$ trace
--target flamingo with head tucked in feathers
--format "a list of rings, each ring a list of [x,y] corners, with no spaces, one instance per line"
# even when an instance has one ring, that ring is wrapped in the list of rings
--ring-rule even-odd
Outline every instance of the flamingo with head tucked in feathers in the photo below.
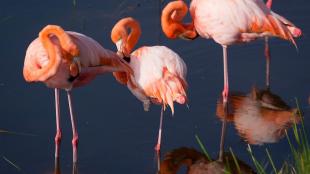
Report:
[[[194,39],[199,35],[204,38],[211,39],[223,46],[224,83],[224,88],[222,93],[224,106],[227,109],[228,96],[229,94],[227,52],[227,47],[232,44],[249,42],[262,37],[270,36],[277,37],[288,40],[296,46],[296,44],[293,38],[301,35],[301,30],[292,25],[287,19],[273,12],[266,6],[262,0],[192,0],[190,6],[190,12],[193,22],[186,24],[181,21],[187,13],[188,9],[187,5],[181,0],[168,3],[162,12],[161,21],[163,31],[168,38],[173,39],[177,38]],[[226,123],[224,120],[222,128],[222,135],[225,131]],[[221,142],[220,149],[223,149],[224,144],[222,140]],[[220,160],[223,155],[223,150],[220,153]]]
[[[85,85],[95,78],[96,75],[102,74],[107,72],[122,71],[129,72],[133,72],[126,62],[121,60],[114,52],[104,49],[101,45],[91,38],[79,33],[68,31],[64,31],[61,27],[54,25],[48,25],[40,32],[38,38],[31,42],[26,52],[23,71],[24,78],[28,82],[42,82],[51,88],[55,88],[56,125],[57,132],[55,138],[55,159],[58,159],[59,155],[59,149],[61,138],[60,116],[59,95],[59,89],[65,89],[67,93],[70,114],[73,134],[72,144],[73,148],[73,163],[77,162],[77,153],[78,135],[76,127],[76,121],[73,112],[71,97],[71,89],[77,87]]]
[[[127,60],[134,73],[127,73],[117,72],[113,74],[119,82],[127,86],[136,97],[143,102],[145,111],[149,109],[150,102],[162,105],[157,145],[156,144],[155,149],[158,153],[160,150],[161,138],[163,114],[166,105],[170,106],[172,113],[174,113],[174,102],[181,104],[185,104],[187,100],[186,91],[187,87],[186,78],[186,74],[187,70],[186,65],[179,55],[170,49],[164,46],[144,46],[139,48],[132,52],[132,51],[138,40],[141,34],[140,24],[134,19],[130,17],[119,20],[111,31],[111,39],[116,45],[118,50],[118,54],[126,60]],[[132,31],[129,33],[126,31]]]

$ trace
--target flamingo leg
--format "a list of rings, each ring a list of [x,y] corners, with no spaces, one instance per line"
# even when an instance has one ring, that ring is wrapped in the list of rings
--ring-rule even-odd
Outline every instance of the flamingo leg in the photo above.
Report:
[[[78,138],[78,133],[76,127],[76,120],[73,112],[72,101],[71,92],[69,89],[67,92],[67,95],[69,107],[71,121],[73,136],[72,140],[73,154],[73,163],[76,163],[77,161],[77,154]]]
[[[223,102],[224,104],[227,103],[228,99],[229,89],[228,71],[228,67],[227,54],[227,46],[225,45],[223,45],[223,61],[224,77],[224,88],[222,94],[223,98]]]
[[[268,37],[265,37],[265,49],[266,65],[266,88],[269,89],[270,89],[270,63],[271,59],[270,50],[268,39]]]
[[[59,94],[59,89],[57,88],[55,88],[55,102],[56,118],[56,127],[55,144],[55,160],[58,160],[59,156],[60,145],[61,139],[61,134],[60,117],[60,111]]]
[[[155,150],[157,157],[158,172],[160,169],[160,148],[161,144],[162,128],[163,120],[164,106],[162,106],[161,111],[160,119],[159,130],[158,135],[158,139],[157,143],[155,147]]]
[[[61,174],[60,165],[59,158],[57,159],[55,159],[55,165],[54,170],[54,174]]]
[[[224,109],[224,120],[222,124],[221,138],[220,145],[219,157],[219,161],[223,161],[224,147],[224,142],[226,129],[226,125],[227,121],[226,120],[228,113],[228,102],[229,88],[228,71],[227,51],[227,46],[225,45],[223,45],[223,56],[224,74],[224,88],[222,93]]]
[[[75,163],[74,162],[72,170],[72,174],[78,174],[78,165],[79,164]]]
[[[270,10],[272,5],[272,0],[267,0],[266,5]]]

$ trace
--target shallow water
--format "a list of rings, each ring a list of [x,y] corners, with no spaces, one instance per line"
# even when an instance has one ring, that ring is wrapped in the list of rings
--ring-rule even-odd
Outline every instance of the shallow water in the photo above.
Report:
[[[131,16],[140,21],[142,29],[142,36],[136,48],[144,45],[166,45],[179,54],[187,64],[188,68],[189,100],[190,109],[177,104],[173,118],[168,110],[165,114],[162,148],[163,153],[182,146],[199,148],[194,135],[198,134],[212,157],[216,158],[218,154],[221,129],[221,124],[216,115],[216,103],[223,87],[222,48],[211,40],[199,39],[193,41],[169,40],[163,35],[159,23],[159,1],[152,0],[98,1],[82,1],[76,0],[76,7],[72,1],[41,1],[37,0],[19,1],[2,0],[0,8],[0,34],[1,42],[0,55],[2,62],[0,72],[0,129],[34,134],[36,136],[15,135],[0,133],[0,173],[41,173],[54,173],[54,141],[55,129],[54,90],[49,89],[42,84],[29,84],[24,81],[22,71],[25,52],[29,43],[37,36],[39,31],[47,24],[57,24],[68,30],[73,30],[87,35],[95,39],[105,47],[112,50],[116,49],[110,39],[110,32],[116,21],[123,17]],[[156,173],[156,161],[154,157],[154,147],[157,137],[160,107],[153,105],[150,112],[144,112],[141,103],[131,94],[127,88],[117,83],[111,75],[105,75],[99,77],[86,87],[74,89],[73,94],[75,112],[78,120],[79,141],[79,158],[78,169],[79,173]],[[298,0],[294,1],[284,0],[280,2],[274,2],[273,10],[289,19],[302,29],[304,34],[302,38],[297,39],[298,51],[288,42],[277,39],[271,39],[271,89],[291,106],[295,106],[295,97],[299,99],[300,104],[305,114],[305,124],[308,131],[310,126],[308,98],[310,94],[310,72],[309,68],[310,62],[310,40],[308,35],[310,28],[310,2],[305,0]],[[259,40],[252,43],[229,47],[229,55],[230,87],[232,91],[241,91],[248,94],[254,85],[263,88],[265,83],[265,59],[263,49],[263,40]],[[63,133],[61,148],[60,166],[62,173],[71,173],[72,167],[71,128],[65,93],[63,92],[61,98],[61,110]],[[289,146],[285,138],[276,143],[252,147],[257,158],[267,162],[265,147],[269,148],[278,167],[285,160],[290,152]],[[239,159],[253,166],[246,151],[246,144],[238,135],[233,124],[228,124],[226,136],[226,149],[231,146]],[[21,172],[1,158],[5,156],[21,168]],[[164,1],[161,6],[166,5],[168,1]]]

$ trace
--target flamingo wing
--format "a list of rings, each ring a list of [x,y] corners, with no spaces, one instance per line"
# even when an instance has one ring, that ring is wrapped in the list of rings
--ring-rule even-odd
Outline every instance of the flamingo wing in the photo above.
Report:
[[[262,0],[240,0],[236,1],[230,0],[231,1],[223,0],[193,0],[190,9],[191,13],[194,18],[194,23],[197,31],[202,37],[209,38],[213,38],[218,43],[224,45],[229,45],[238,42],[246,42],[265,36],[274,36],[289,40],[293,43],[295,43],[291,34],[282,21],[272,14],[274,14],[266,6]]]

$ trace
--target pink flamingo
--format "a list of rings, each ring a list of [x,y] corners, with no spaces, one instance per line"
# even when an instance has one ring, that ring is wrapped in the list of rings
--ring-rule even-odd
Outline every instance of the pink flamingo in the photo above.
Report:
[[[188,24],[183,24],[182,20],[187,13],[188,9],[187,5],[182,1],[175,1],[171,2],[163,9],[162,13],[161,22],[163,31],[168,38],[174,39],[178,37],[180,38],[193,39],[197,37],[197,34],[204,38],[211,38],[223,47],[224,82],[224,88],[222,93],[225,110],[226,112],[229,92],[229,88],[227,54],[227,47],[232,44],[249,42],[261,37],[270,36],[278,37],[290,41],[296,46],[294,39],[293,40],[294,35],[301,35],[300,30],[293,26],[287,25],[287,20],[283,17],[273,12],[260,0],[237,0],[233,1],[223,0],[191,0],[190,11],[193,21]],[[224,134],[226,127],[226,121],[224,120],[222,128],[222,140],[219,149],[223,149],[224,144]],[[220,150],[220,161],[223,155],[223,150]]]
[[[163,115],[166,105],[170,106],[172,113],[174,113],[174,107],[173,103],[174,101],[180,104],[185,104],[187,100],[186,91],[187,87],[186,78],[186,74],[187,70],[186,65],[182,59],[174,52],[165,46],[147,46],[141,47],[132,52],[132,51],[138,40],[141,34],[140,24],[134,19],[130,17],[119,20],[112,30],[111,35],[111,39],[116,45],[120,56],[125,57],[133,71],[133,73],[127,73],[118,72],[114,73],[115,77],[123,84],[127,86],[136,97],[143,102],[145,111],[146,109],[147,111],[151,102],[162,105],[157,145],[155,147],[156,152],[160,152],[162,125]],[[132,32],[127,33],[128,28]]]
[[[51,88],[55,88],[56,127],[55,146],[55,159],[58,159],[59,155],[59,149],[61,138],[60,113],[59,102],[59,89],[65,89],[67,93],[70,114],[73,134],[72,144],[73,148],[73,162],[77,163],[77,156],[78,134],[76,127],[76,120],[73,112],[71,96],[71,89],[77,87],[85,85],[95,78],[96,75],[108,72],[120,71],[131,72],[131,68],[114,53],[100,46],[101,45],[91,38],[79,33],[68,31],[64,31],[61,27],[54,25],[48,25],[39,33],[39,37],[33,41],[28,47],[25,58],[23,72],[24,77],[27,82],[42,82]]]

